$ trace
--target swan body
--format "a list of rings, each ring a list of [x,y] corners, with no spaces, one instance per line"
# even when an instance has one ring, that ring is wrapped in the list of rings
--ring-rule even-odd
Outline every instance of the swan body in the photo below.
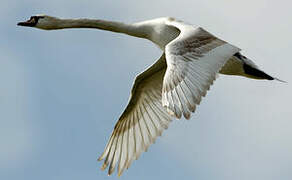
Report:
[[[108,175],[112,174],[117,166],[118,175],[121,175],[124,170],[129,167],[133,160],[137,159],[143,151],[147,151],[147,149],[170,123],[174,118],[179,119],[183,116],[188,119],[200,103],[202,97],[204,97],[215,79],[218,73],[229,75],[243,76],[249,78],[257,79],[278,80],[259,69],[251,60],[240,54],[240,49],[218,38],[200,27],[196,27],[173,18],[167,17],[130,24],[109,21],[90,19],[62,19],[45,15],[31,16],[29,21],[17,23],[21,26],[33,27],[45,30],[50,30],[70,28],[93,28],[127,34],[133,36],[150,40],[160,48],[163,52],[160,58],[151,66],[136,77],[131,93],[129,103],[117,122],[111,136],[105,149],[99,160],[105,160],[102,169],[109,167]]]

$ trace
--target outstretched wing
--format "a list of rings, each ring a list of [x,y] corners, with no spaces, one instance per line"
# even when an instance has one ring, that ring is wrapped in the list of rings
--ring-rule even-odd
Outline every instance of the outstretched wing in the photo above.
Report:
[[[181,31],[179,36],[167,45],[165,51],[166,55],[167,69],[163,80],[162,101],[163,106],[166,107],[169,113],[177,118],[181,118],[182,114],[186,119],[190,119],[190,113],[195,111],[196,107],[200,102],[203,95],[204,97],[215,79],[217,74],[230,57],[237,52],[241,50],[240,49],[224,41],[217,38],[201,28],[194,28],[193,26],[184,24],[176,21],[173,21],[168,23]]]
[[[118,166],[118,175],[121,175],[124,169],[129,167],[131,163],[134,159],[138,159],[139,155],[144,151],[146,151],[150,144],[154,143],[155,139],[160,136],[163,130],[167,128],[172,119],[165,109],[162,105],[161,100],[163,76],[164,76],[166,68],[165,56],[164,53],[157,62],[144,72],[137,76],[131,92],[130,102],[116,124],[108,143],[103,153],[100,157],[99,160],[105,159],[102,169],[106,169],[109,164],[109,170],[108,175],[112,174],[117,164]]]

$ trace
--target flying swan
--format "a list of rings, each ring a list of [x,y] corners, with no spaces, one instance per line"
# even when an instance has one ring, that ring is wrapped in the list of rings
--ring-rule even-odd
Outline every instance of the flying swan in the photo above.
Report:
[[[33,27],[45,30],[50,30],[70,28],[93,28],[126,34],[133,36],[150,40],[160,48],[163,52],[161,56],[156,62],[143,72],[136,77],[134,84],[132,88],[129,103],[117,122],[103,153],[98,160],[104,160],[102,171],[109,166],[108,174],[111,175],[117,166],[118,175],[120,176],[126,168],[129,168],[130,164],[139,157],[142,152],[147,151],[147,149],[170,123],[174,118],[180,119],[183,115],[185,119],[190,119],[191,113],[195,112],[196,106],[200,104],[201,98],[205,96],[207,91],[213,83],[218,73],[229,75],[235,75],[255,79],[280,80],[267,74],[261,70],[249,59],[241,54],[239,48],[225,41],[218,38],[200,27],[197,27],[169,17],[165,17],[131,24],[101,20],[89,19],[62,19],[45,15],[37,15],[32,17],[27,21],[18,23],[19,26],[24,26]]]

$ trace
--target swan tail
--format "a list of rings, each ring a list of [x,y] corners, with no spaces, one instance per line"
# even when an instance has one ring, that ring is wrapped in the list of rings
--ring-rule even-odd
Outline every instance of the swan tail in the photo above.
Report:
[[[287,83],[287,82],[272,76],[257,68],[258,67],[253,67],[253,66],[246,63],[243,64],[243,69],[246,77],[252,78],[255,79],[259,79],[272,80],[276,80],[280,82]]]

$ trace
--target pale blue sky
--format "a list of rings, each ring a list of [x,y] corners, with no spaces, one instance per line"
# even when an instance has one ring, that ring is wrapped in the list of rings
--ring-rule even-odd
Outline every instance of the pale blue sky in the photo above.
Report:
[[[121,1],[105,0],[98,1],[90,0],[53,0],[49,1],[29,0],[20,1],[14,0],[1,0],[0,13],[1,20],[0,39],[0,179],[60,180],[67,179],[73,180],[86,179],[117,179],[116,175],[108,178],[106,173],[99,170],[102,163],[95,161],[104,148],[116,121],[126,105],[134,77],[157,59],[162,52],[150,42],[118,34],[87,29],[54,31],[43,31],[29,28],[17,27],[16,23],[39,13],[62,17],[84,17],[133,22],[164,16],[172,16],[202,27],[225,40],[243,49],[242,53],[252,59],[267,72],[289,82],[285,84],[273,81],[258,81],[235,77],[220,76],[190,121],[174,121],[168,130],[140,157],[120,179],[134,180],[153,179],[239,180],[274,179],[288,180],[292,178],[291,166],[292,162],[292,121],[291,99],[292,65],[291,56],[292,4],[288,1],[259,0],[235,1],[226,0],[216,1],[153,0],[143,1],[125,0]]]

